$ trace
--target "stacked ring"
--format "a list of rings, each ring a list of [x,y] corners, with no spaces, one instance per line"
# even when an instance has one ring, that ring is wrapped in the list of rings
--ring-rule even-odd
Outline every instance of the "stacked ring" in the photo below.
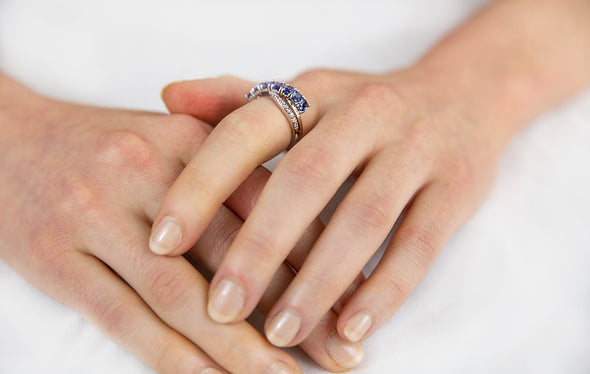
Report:
[[[266,81],[259,84],[252,88],[249,93],[244,96],[250,101],[262,96],[270,96],[273,100],[284,112],[291,125],[291,138],[290,149],[299,139],[302,132],[302,127],[301,114],[305,112],[309,105],[304,96],[295,88],[287,83],[274,81]]]

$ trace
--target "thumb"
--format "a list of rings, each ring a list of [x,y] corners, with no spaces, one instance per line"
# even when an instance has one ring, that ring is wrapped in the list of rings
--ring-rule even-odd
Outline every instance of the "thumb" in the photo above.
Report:
[[[231,112],[248,102],[245,96],[254,85],[253,83],[233,76],[223,76],[218,78],[201,79],[189,81],[184,81],[172,83],[166,86],[162,91],[161,96],[168,110],[174,114],[185,114],[190,115],[213,125],[215,125]]]

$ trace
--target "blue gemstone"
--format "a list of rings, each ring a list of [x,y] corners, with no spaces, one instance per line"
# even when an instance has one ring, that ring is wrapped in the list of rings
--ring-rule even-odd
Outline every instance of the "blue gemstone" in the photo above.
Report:
[[[268,90],[269,86],[269,83],[268,82],[264,82],[259,85],[260,89],[260,90],[264,91]]]
[[[288,96],[292,94],[295,90],[292,86],[285,86],[285,88],[283,90],[283,94],[288,97]]]
[[[301,111],[302,113],[306,111],[305,110],[309,107],[309,103],[308,105],[307,101],[303,100],[303,101],[300,105]]]
[[[291,98],[296,104],[300,104],[302,102],[303,98],[301,94],[297,91],[295,91],[292,96]]]
[[[252,90],[252,92],[254,95],[258,93],[259,91],[258,87],[254,87]]]
[[[277,82],[272,85],[272,90],[277,91],[279,91],[284,85],[283,83],[279,83]]]

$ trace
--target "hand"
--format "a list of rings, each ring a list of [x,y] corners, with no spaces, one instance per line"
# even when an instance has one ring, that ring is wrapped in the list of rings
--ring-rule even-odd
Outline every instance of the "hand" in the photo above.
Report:
[[[214,373],[214,369],[236,373],[299,373],[298,365],[285,353],[271,346],[247,322],[223,326],[210,321],[205,309],[208,284],[186,259],[155,256],[146,247],[151,221],[166,191],[211,130],[202,122],[187,116],[167,115],[79,106],[39,97],[0,74],[0,202],[4,210],[0,222],[0,257],[41,290],[79,313],[96,325],[111,339],[158,371],[164,373]],[[236,232],[270,173],[259,168],[228,201],[233,211],[222,206],[210,227],[189,254],[214,272]],[[362,356],[362,347],[344,341],[334,333],[337,315],[330,310],[322,324],[302,346],[317,362],[332,371],[344,371],[352,353]],[[269,308],[293,276],[289,268],[282,264],[271,287],[261,302],[261,309]],[[317,220],[297,247],[298,256],[304,257],[322,228]]]
[[[294,80],[293,86],[300,88],[312,106],[303,116],[305,137],[286,154],[271,177],[252,213],[235,240],[211,284],[209,313],[216,321],[241,321],[252,311],[277,268],[287,257],[301,235],[351,172],[359,179],[341,204],[292,283],[270,312],[266,325],[266,333],[271,342],[279,346],[299,344],[348,287],[383,241],[404,209],[406,215],[375,272],[347,303],[339,319],[338,327],[341,335],[355,342],[368,337],[398,309],[431,266],[444,243],[475,209],[488,187],[504,139],[488,124],[474,121],[459,100],[441,90],[430,77],[409,70],[390,75],[357,74],[333,71],[311,71]],[[210,216],[255,166],[274,156],[290,142],[289,125],[271,99],[259,99],[245,105],[243,97],[253,83],[229,78],[173,84],[163,94],[171,112],[183,112],[214,121],[220,119],[231,109],[243,105],[223,118],[172,188],[158,214],[156,222],[170,216],[183,227],[183,237],[172,253],[183,252],[209,223]],[[231,283],[234,298],[243,301],[238,305],[220,301],[218,289],[228,290]],[[284,330],[284,324],[297,325],[298,329]],[[193,108],[190,103],[214,103]],[[227,106],[218,109],[216,102]]]
[[[590,69],[584,63],[590,55],[587,1],[544,1],[542,9],[532,0],[494,2],[436,46],[424,59],[408,69],[387,74],[368,74],[331,71],[310,71],[290,82],[306,96],[311,106],[302,116],[304,136],[281,160],[212,281],[207,312],[216,322],[239,322],[253,310],[278,266],[283,262],[302,233],[349,175],[358,178],[309,254],[293,282],[272,308],[266,323],[266,336],[277,346],[299,344],[344,291],[386,237],[397,219],[404,216],[375,271],[347,302],[339,316],[338,332],[351,341],[366,339],[396,311],[427,272],[447,240],[478,207],[490,185],[501,150],[519,127],[590,82]],[[256,166],[284,150],[290,142],[290,126],[280,109],[267,97],[247,103],[243,96],[254,83],[224,78],[175,84],[165,90],[163,96],[171,113],[185,113],[219,124],[172,187],[157,214],[152,231],[151,249],[156,253],[176,255],[185,252],[204,231],[219,206]],[[174,222],[175,230],[164,231],[161,222]],[[539,11],[529,17],[531,7]]]

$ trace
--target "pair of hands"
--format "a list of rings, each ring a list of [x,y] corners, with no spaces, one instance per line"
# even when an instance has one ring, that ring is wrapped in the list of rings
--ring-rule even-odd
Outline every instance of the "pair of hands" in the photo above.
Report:
[[[163,92],[165,101],[173,116],[87,107],[41,98],[0,74],[0,202],[4,208],[0,221],[0,256],[41,290],[87,317],[116,342],[160,372],[298,373],[297,364],[242,320],[257,306],[268,315],[265,328],[268,339],[278,347],[299,344],[315,360],[330,371],[344,371],[362,359],[361,341],[373,334],[401,305],[432,264],[447,238],[472,214],[488,188],[499,153],[514,132],[527,121],[590,83],[589,10],[587,1],[498,0],[441,42],[415,68],[384,75],[323,71],[309,72],[290,82],[304,93],[312,107],[303,115],[304,138],[285,155],[272,176],[258,165],[282,151],[290,143],[289,125],[273,102],[262,98],[248,104],[243,96],[254,83],[226,77],[171,85]],[[349,174],[358,179],[325,229],[315,217]],[[401,214],[403,219],[374,273],[365,282],[359,273]],[[192,266],[193,259],[215,274],[210,285]],[[213,130],[201,120],[216,125]]]
[[[417,102],[416,73],[408,70],[389,77],[329,71],[313,71],[293,81],[314,105],[304,117],[307,135],[283,158],[273,175],[257,166],[277,153],[290,141],[287,122],[271,100],[262,99],[246,104],[243,95],[253,83],[229,77],[175,84],[167,87],[162,96],[173,114],[165,115],[80,106],[40,97],[6,78],[2,82],[2,202],[3,206],[1,258],[36,286],[96,324],[110,338],[160,372],[294,373],[300,371],[293,359],[265,339],[243,320],[257,306],[268,315],[265,330],[270,341],[279,347],[299,344],[313,359],[328,370],[341,372],[359,363],[363,355],[361,343],[394,313],[427,271],[446,239],[473,209],[483,192],[496,154],[488,138],[441,101],[438,113],[430,95],[427,102]],[[326,228],[315,217],[350,173],[360,177]],[[406,207],[405,217],[374,274],[365,282],[361,270]],[[169,240],[170,227],[164,235],[153,229],[150,245],[160,256],[146,249],[151,225],[169,227],[171,220],[181,228],[181,239]],[[193,260],[215,273],[210,290],[207,281],[190,265]],[[405,90],[405,80],[412,81],[413,90]],[[213,130],[201,120],[218,124]]]

